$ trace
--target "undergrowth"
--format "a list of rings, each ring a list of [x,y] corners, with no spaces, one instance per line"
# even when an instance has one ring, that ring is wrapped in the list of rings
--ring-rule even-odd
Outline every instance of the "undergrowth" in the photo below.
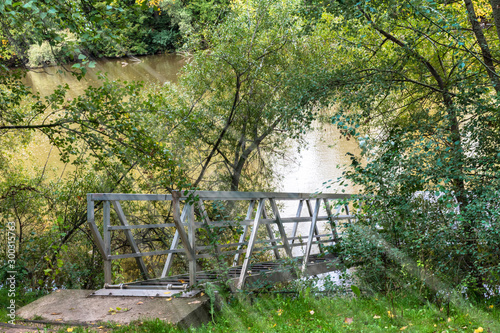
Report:
[[[279,294],[251,297],[247,295],[231,296],[222,301],[221,310],[213,315],[213,320],[204,326],[187,330],[158,320],[137,321],[125,326],[116,325],[89,330],[77,327],[64,328],[59,332],[77,332],[110,331],[123,333],[134,332],[403,332],[500,332],[500,313],[496,305],[488,304],[476,306],[468,303],[457,306],[452,305],[439,307],[417,296],[413,296],[402,293],[386,295],[373,295],[369,297],[349,297],[343,296],[329,297],[313,295],[303,292],[292,296]]]

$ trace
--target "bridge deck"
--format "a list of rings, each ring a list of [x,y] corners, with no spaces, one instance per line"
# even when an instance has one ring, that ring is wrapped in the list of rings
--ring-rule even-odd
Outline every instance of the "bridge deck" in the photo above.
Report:
[[[234,267],[229,267],[226,272],[208,271],[199,271],[196,275],[198,283],[196,286],[189,286],[189,274],[183,274],[161,278],[152,279],[116,285],[106,285],[104,288],[94,292],[92,296],[153,296],[157,297],[188,296],[195,294],[207,283],[213,283],[218,284],[222,281],[227,281],[233,288],[241,274],[242,265]],[[278,282],[284,282],[296,279],[302,276],[310,276],[334,271],[338,269],[338,260],[336,256],[330,255],[310,255],[306,271],[303,273],[299,270],[302,265],[302,257],[295,258],[293,263],[284,260],[263,262],[252,264],[247,271],[246,286],[247,289],[259,288],[271,285]]]

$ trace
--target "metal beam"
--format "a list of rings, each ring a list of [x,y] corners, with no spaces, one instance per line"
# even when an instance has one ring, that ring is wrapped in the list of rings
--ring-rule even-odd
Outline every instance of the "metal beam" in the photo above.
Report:
[[[192,286],[196,284],[196,269],[197,271],[196,262],[196,229],[195,225],[194,204],[188,203],[187,213],[188,223],[188,238],[190,250],[193,255],[189,258],[188,256],[189,266],[189,275],[190,285]]]
[[[270,224],[265,224],[265,227],[267,231],[269,239],[273,248],[272,247],[276,259],[281,259],[281,256],[277,247],[277,243],[275,238],[273,232],[272,228]],[[266,208],[264,203],[263,211],[262,209],[263,218],[265,219],[269,219]],[[275,220],[272,221],[275,222]]]
[[[296,220],[293,227],[292,232],[291,238],[291,242],[290,244],[294,245],[295,237],[297,232],[299,220]],[[296,218],[299,218],[301,215],[303,204],[304,200],[302,198],[299,202],[299,205],[296,214]]]
[[[203,200],[225,200],[229,201],[236,200],[251,200],[273,198],[279,200],[289,200],[312,199],[318,198],[341,199],[349,198],[350,194],[335,194],[323,193],[319,194],[313,193],[295,193],[273,192],[249,192],[227,191],[194,191],[188,192],[188,196],[183,193],[186,191],[182,191],[182,193],[178,191],[180,200],[185,200],[192,196],[196,196]],[[168,194],[138,194],[104,193],[93,193],[91,196],[92,200],[97,201],[113,200],[124,201],[168,201],[172,200],[172,196]]]
[[[310,230],[308,237],[308,240],[306,246],[306,251],[303,257],[302,269],[302,273],[306,271],[307,265],[309,258],[312,245],[313,236],[315,231],[317,219],[318,214],[320,209],[321,199],[316,199],[315,209],[314,210],[311,223]]]
[[[94,201],[92,200],[92,196],[91,194],[87,194],[87,221],[89,225],[90,230],[96,246],[104,260],[106,257],[104,242],[98,229],[95,223],[94,206]]]
[[[276,221],[281,237],[283,246],[284,246],[285,250],[286,253],[289,258],[292,258],[292,252],[289,246],[289,245],[286,233],[283,226],[278,208],[274,199],[269,199]]]
[[[161,279],[167,276],[173,262],[173,254],[177,252],[169,252],[161,275]],[[171,251],[177,249],[179,241],[179,231],[176,229],[170,248]],[[181,219],[181,223],[184,223],[187,212],[187,205],[185,205],[182,212],[180,219]],[[173,206],[174,204],[172,201],[172,209],[173,211]]]
[[[110,225],[110,201],[104,201],[103,206],[103,229],[105,252],[106,255],[103,263],[104,267],[104,280],[105,284],[112,284],[112,269],[110,256],[111,254],[111,241],[110,232],[108,228]]]
[[[118,201],[112,201],[112,203],[119,220],[123,226],[130,226],[128,222],[121,206]],[[127,229],[128,230],[124,230],[126,238],[132,249],[134,253],[141,253],[135,241],[131,230]],[[136,261],[139,268],[144,279],[149,279],[149,276],[147,268],[142,257],[136,257]],[[110,230],[110,227],[107,228]]]
[[[330,205],[329,200],[325,198],[323,201],[325,205],[328,216],[329,216],[330,224],[332,231],[332,235],[333,239],[332,243],[333,245],[333,242],[338,243],[338,237],[337,228],[333,216]]]
[[[241,236],[240,234],[239,244],[236,251],[238,251],[242,249],[242,244],[244,243],[248,230],[248,225],[244,225],[243,232]],[[254,208],[255,204],[255,200],[251,200],[249,204],[249,205],[245,219],[246,220],[250,220],[253,213]],[[237,266],[239,262],[240,254],[241,253],[237,252],[233,260],[233,266]]]
[[[173,191],[172,194],[173,200],[172,198],[173,210],[173,219],[179,234],[180,239],[183,244],[188,260],[194,260],[195,255],[190,245],[190,241],[184,229],[184,225],[181,221],[180,214],[180,193],[177,191]],[[189,211],[188,214],[189,216]]]
[[[258,232],[259,222],[263,211],[264,205],[264,199],[260,199],[254,221],[254,223],[248,244],[246,253],[239,278],[236,287],[238,289],[242,289],[250,262],[251,257]]]
[[[311,208],[310,200],[306,200],[307,204],[308,211],[310,216],[312,217],[313,215],[312,206]],[[319,220],[319,215],[316,218],[316,224],[314,228],[314,233],[315,235],[319,235],[319,233],[317,223]],[[318,248],[321,254],[322,253],[324,252],[322,247],[319,245],[318,244]],[[320,237],[316,237],[317,241],[320,241],[321,239]],[[328,216],[327,219],[328,221]],[[319,200],[318,198],[317,200]],[[319,214],[319,210],[318,213]]]

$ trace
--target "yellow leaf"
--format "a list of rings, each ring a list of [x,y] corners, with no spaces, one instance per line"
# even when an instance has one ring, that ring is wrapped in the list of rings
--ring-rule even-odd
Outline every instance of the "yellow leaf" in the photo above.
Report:
[[[478,328],[474,330],[474,333],[479,333],[483,332],[483,328],[482,327],[478,327]]]
[[[404,330],[409,326],[403,326],[405,327],[401,327],[400,330],[400,331]]]
[[[170,294],[172,292],[166,291],[168,292],[164,292],[164,294]]]
[[[171,301],[172,299],[172,297],[166,299],[167,301]]]
[[[67,328],[67,332],[73,332],[73,328]]]

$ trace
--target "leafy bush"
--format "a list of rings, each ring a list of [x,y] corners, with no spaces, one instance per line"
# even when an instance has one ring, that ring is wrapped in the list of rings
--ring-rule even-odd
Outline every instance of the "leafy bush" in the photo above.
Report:
[[[169,30],[163,30],[158,32],[154,32],[152,35],[152,41],[159,49],[164,50],[174,49],[176,44],[180,34],[172,29]]]
[[[74,60],[71,55],[68,55],[68,51],[65,46],[65,43],[56,46],[52,45],[47,41],[44,41],[40,44],[32,44],[28,51],[28,61],[30,67],[35,67],[51,65],[55,65],[64,62],[68,60]],[[76,41],[76,37],[71,34],[64,36],[65,42],[72,42]]]

